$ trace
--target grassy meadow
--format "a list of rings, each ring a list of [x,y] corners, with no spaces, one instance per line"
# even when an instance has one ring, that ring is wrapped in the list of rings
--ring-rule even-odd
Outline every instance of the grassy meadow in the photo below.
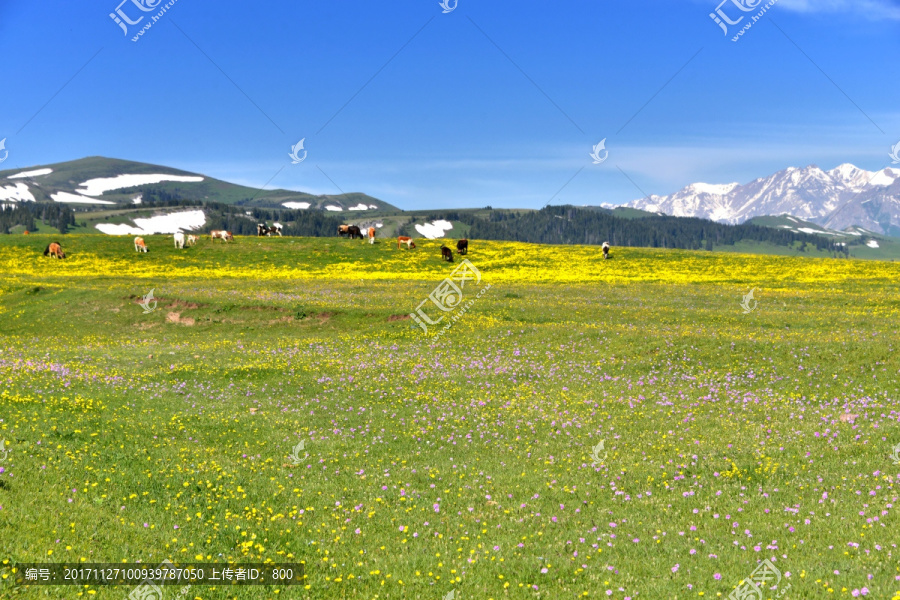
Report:
[[[408,317],[455,268],[440,260],[440,241],[417,240],[417,250],[340,239],[244,238],[175,250],[170,236],[148,236],[149,254],[135,254],[130,237],[72,234],[61,239],[69,258],[59,261],[40,255],[54,235],[0,236],[0,437],[5,441],[0,468],[0,598],[127,598],[131,587],[28,587],[15,583],[17,564],[27,562],[304,562],[307,584],[289,587],[193,587],[181,598],[631,599],[727,598],[766,558],[781,572],[762,598],[900,598],[899,491],[900,263],[623,248],[603,262],[597,248],[471,241],[469,258],[483,277],[463,287],[466,309],[443,334],[426,333]],[[138,304],[153,289],[150,313]],[[422,307],[435,320],[440,312],[428,303]]]

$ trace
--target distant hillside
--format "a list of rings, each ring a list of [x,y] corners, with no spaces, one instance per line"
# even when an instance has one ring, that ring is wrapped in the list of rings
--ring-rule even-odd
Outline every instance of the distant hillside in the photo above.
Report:
[[[652,215],[642,216],[636,211],[626,211],[624,217],[618,216],[619,210],[565,206],[551,206],[538,211],[451,211],[430,214],[428,218],[436,225],[447,223],[458,229],[457,223],[464,224],[468,238],[550,244],[577,244],[598,245],[606,241],[616,246],[714,250],[720,247],[728,247],[743,242],[755,242],[796,251],[812,251],[833,254],[845,254],[844,248],[821,236],[750,224],[728,225],[702,219]]]
[[[835,230],[788,215],[755,217],[746,223],[799,233],[806,233],[819,236],[834,243],[844,249],[849,256],[859,258],[886,260],[894,260],[900,258],[900,239],[881,234],[861,227],[855,226],[848,227],[842,231]]]
[[[297,191],[279,189],[260,190],[165,166],[101,157],[90,157],[77,160],[22,169],[0,171],[0,203],[37,202],[53,202],[78,206],[131,206],[148,200],[161,199],[199,200],[252,207],[281,208],[355,213],[359,212],[396,211],[396,207],[363,193],[319,196]]]

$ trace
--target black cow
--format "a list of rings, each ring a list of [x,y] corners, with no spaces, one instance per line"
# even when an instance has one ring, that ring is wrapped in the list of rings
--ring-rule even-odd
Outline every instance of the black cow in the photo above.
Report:
[[[602,250],[604,259],[608,259],[609,257],[610,247],[609,242],[604,242],[602,245]]]
[[[347,232],[351,240],[352,239],[356,239],[357,237],[361,239],[363,238],[360,228],[354,225],[347,228]]]
[[[453,257],[451,249],[445,246],[442,246],[441,249],[442,256],[442,260],[446,260],[452,263],[453,261]]]
[[[457,242],[457,248],[458,254],[462,255],[466,255],[468,251],[468,239],[462,239]]]

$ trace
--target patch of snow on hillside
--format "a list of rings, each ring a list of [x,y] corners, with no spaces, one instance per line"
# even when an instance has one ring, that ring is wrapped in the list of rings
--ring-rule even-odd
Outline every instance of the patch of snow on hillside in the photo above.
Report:
[[[429,224],[415,225],[416,231],[424,237],[428,239],[444,238],[444,232],[453,228],[452,224],[445,220],[438,220]]]
[[[66,192],[57,192],[51,195],[51,199],[55,202],[61,203],[78,204],[105,205],[111,205],[115,204],[114,202],[95,199],[77,194],[73,194]]]
[[[811,234],[830,235],[842,235],[838,232],[833,231],[816,229],[805,227],[799,229],[800,232]]]
[[[358,205],[353,207],[349,207],[348,210],[354,211],[361,210],[368,210],[369,208],[366,204],[362,203]]]
[[[167,181],[178,182],[201,182],[205,178],[197,176],[183,176],[163,174],[122,174],[115,177],[97,178],[86,181],[81,184],[82,189],[76,190],[80,193],[89,196],[98,196],[108,191],[142,185],[154,184]]]
[[[8,177],[8,179],[23,178],[33,177],[50,174],[54,171],[50,168],[44,168],[30,171],[26,171],[15,174]]]
[[[132,201],[133,204],[137,205],[142,203],[142,194],[139,194],[139,195],[133,198]]]
[[[186,230],[196,230],[202,227],[206,222],[205,213],[201,210],[194,210],[161,215],[148,218],[134,218],[135,227],[128,224],[114,224],[108,223],[95,225],[97,229],[103,233],[111,235],[137,235],[170,234]]]
[[[883,170],[878,172],[869,180],[869,184],[875,186],[891,186],[896,179],[897,178],[890,173],[888,168]]]
[[[337,206],[331,205],[326,205],[325,208],[326,210],[334,212],[339,212],[343,211],[343,208]]]
[[[286,202],[281,205],[290,209],[308,209],[312,205],[308,202]]]
[[[369,208],[372,209],[378,209],[378,206],[376,205],[369,205]]]
[[[866,242],[866,245],[871,248],[879,248],[879,243],[875,240],[870,240]]]
[[[18,184],[7,186],[0,186],[0,200],[25,201],[35,202],[35,198],[31,193],[27,185],[23,183],[16,183]]]

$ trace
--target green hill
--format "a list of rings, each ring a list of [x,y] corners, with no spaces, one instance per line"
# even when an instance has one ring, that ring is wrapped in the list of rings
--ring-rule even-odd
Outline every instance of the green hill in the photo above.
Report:
[[[158,199],[173,200],[197,200],[254,207],[281,208],[286,203],[308,203],[306,209],[325,210],[329,207],[338,208],[343,212],[355,207],[365,206],[365,210],[351,211],[370,213],[382,211],[397,211],[396,207],[363,193],[351,193],[336,195],[312,195],[304,192],[280,189],[262,190],[231,183],[199,174],[164,166],[104,157],[88,157],[79,160],[0,171],[0,185],[25,184],[36,202],[54,202],[53,196],[60,193],[77,195],[89,203],[92,197],[101,204],[133,205],[136,198],[140,196],[144,202]],[[164,181],[113,189],[98,195],[85,196],[83,183],[90,180],[119,177],[126,175],[148,175],[152,174],[202,178],[199,182]],[[44,171],[50,169],[49,173],[11,179],[10,176],[25,172]]]

